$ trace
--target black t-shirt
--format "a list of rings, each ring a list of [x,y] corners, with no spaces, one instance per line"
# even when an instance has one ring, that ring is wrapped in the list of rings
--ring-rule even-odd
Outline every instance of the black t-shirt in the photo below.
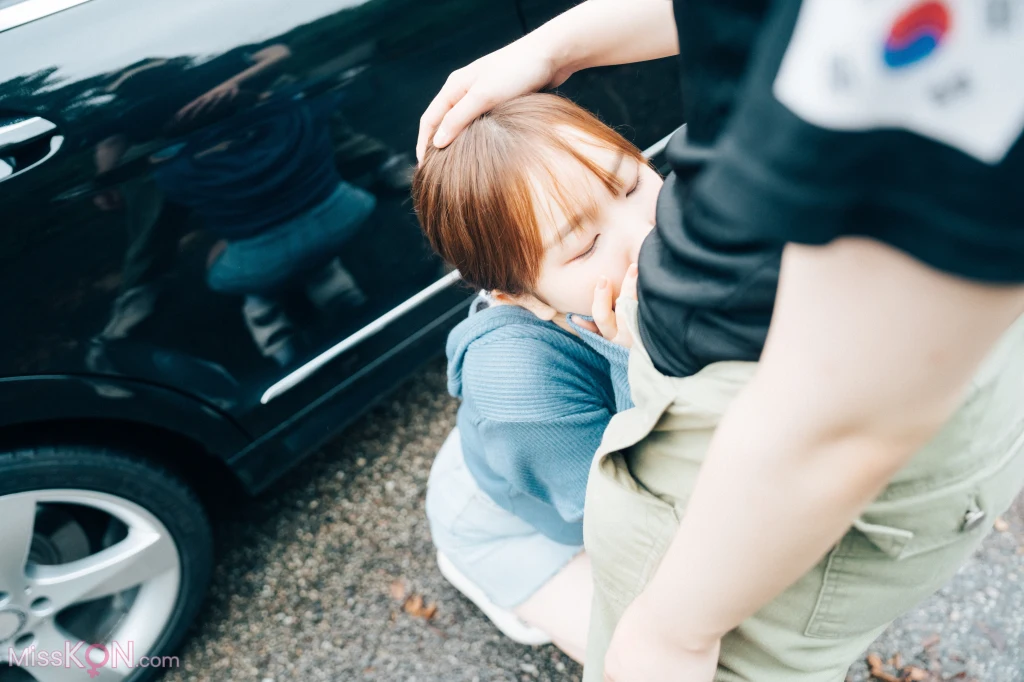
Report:
[[[659,198],[656,227],[640,252],[640,334],[657,367],[666,374],[685,377],[718,360],[757,360],[770,322],[782,245],[788,241],[822,245],[842,235],[863,235],[884,241],[935,267],[966,278],[995,283],[1024,282],[1024,87],[1024,80],[1011,74],[1024,60],[1024,17],[993,15],[987,3],[922,2],[903,9],[851,0],[675,0],[675,14],[680,33],[684,105],[689,139],[673,138],[667,151],[672,173]]]

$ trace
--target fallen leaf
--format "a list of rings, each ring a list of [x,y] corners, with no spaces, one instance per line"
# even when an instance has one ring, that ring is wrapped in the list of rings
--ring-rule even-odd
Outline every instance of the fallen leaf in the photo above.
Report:
[[[936,645],[942,640],[939,634],[934,634],[922,642],[922,646],[924,649],[928,649]]]
[[[929,673],[922,669],[912,666],[910,666],[903,670],[904,679],[910,682],[923,682],[929,679]]]
[[[435,615],[437,608],[436,604],[425,605],[422,595],[417,594],[409,597],[404,603],[403,608],[405,612],[413,616],[429,620]]]
[[[1009,524],[1006,520],[1001,517],[997,517],[994,522],[993,527],[998,532],[1005,532],[1009,530]]]
[[[403,609],[408,613],[412,614],[423,609],[423,600],[422,595],[417,594],[406,599],[403,605]]]
[[[879,655],[872,653],[867,656],[867,662],[869,666],[871,676],[877,680],[884,682],[902,682],[899,678],[885,671],[883,667],[883,661]]]
[[[392,598],[397,601],[403,601],[406,596],[406,590],[405,581],[401,579],[391,582],[390,589],[390,593]]]

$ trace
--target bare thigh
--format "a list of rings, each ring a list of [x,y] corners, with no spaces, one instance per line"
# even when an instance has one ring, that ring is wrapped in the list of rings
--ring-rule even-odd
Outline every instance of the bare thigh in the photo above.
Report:
[[[593,589],[590,560],[585,552],[580,552],[526,601],[514,609],[516,615],[531,625],[545,631],[552,639],[553,643],[582,665],[585,655]]]

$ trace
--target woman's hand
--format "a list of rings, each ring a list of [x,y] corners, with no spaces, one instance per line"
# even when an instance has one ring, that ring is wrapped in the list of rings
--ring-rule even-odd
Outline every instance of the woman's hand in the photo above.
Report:
[[[630,349],[633,340],[624,319],[620,308],[614,305],[612,289],[607,279],[603,277],[595,289],[592,315],[597,330],[605,339]],[[637,264],[633,263],[628,268],[619,291],[619,299],[625,298],[633,300],[637,300],[637,283],[638,273]]]
[[[627,608],[616,629],[605,657],[605,682],[648,682],[652,680],[671,682],[713,682],[717,667],[720,649],[720,640],[701,646],[687,647],[673,640],[662,623],[659,629],[657,616],[646,612],[642,595]]]
[[[546,87],[555,87],[565,81],[571,73],[567,71],[558,72],[552,59],[546,56],[546,51],[531,34],[452,73],[421,117],[416,150],[417,159],[421,162],[429,143],[441,147],[447,146],[470,122],[499,104],[524,94],[538,91]]]

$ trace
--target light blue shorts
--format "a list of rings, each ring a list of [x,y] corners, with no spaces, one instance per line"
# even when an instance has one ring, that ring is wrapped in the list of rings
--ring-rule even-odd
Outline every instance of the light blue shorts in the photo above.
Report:
[[[497,505],[477,484],[464,462],[458,429],[453,429],[442,446],[432,466],[427,486],[426,512],[435,546],[468,578],[481,588],[490,600],[499,607],[510,609],[524,602],[583,550],[582,546],[560,544],[543,535],[530,524]]]

